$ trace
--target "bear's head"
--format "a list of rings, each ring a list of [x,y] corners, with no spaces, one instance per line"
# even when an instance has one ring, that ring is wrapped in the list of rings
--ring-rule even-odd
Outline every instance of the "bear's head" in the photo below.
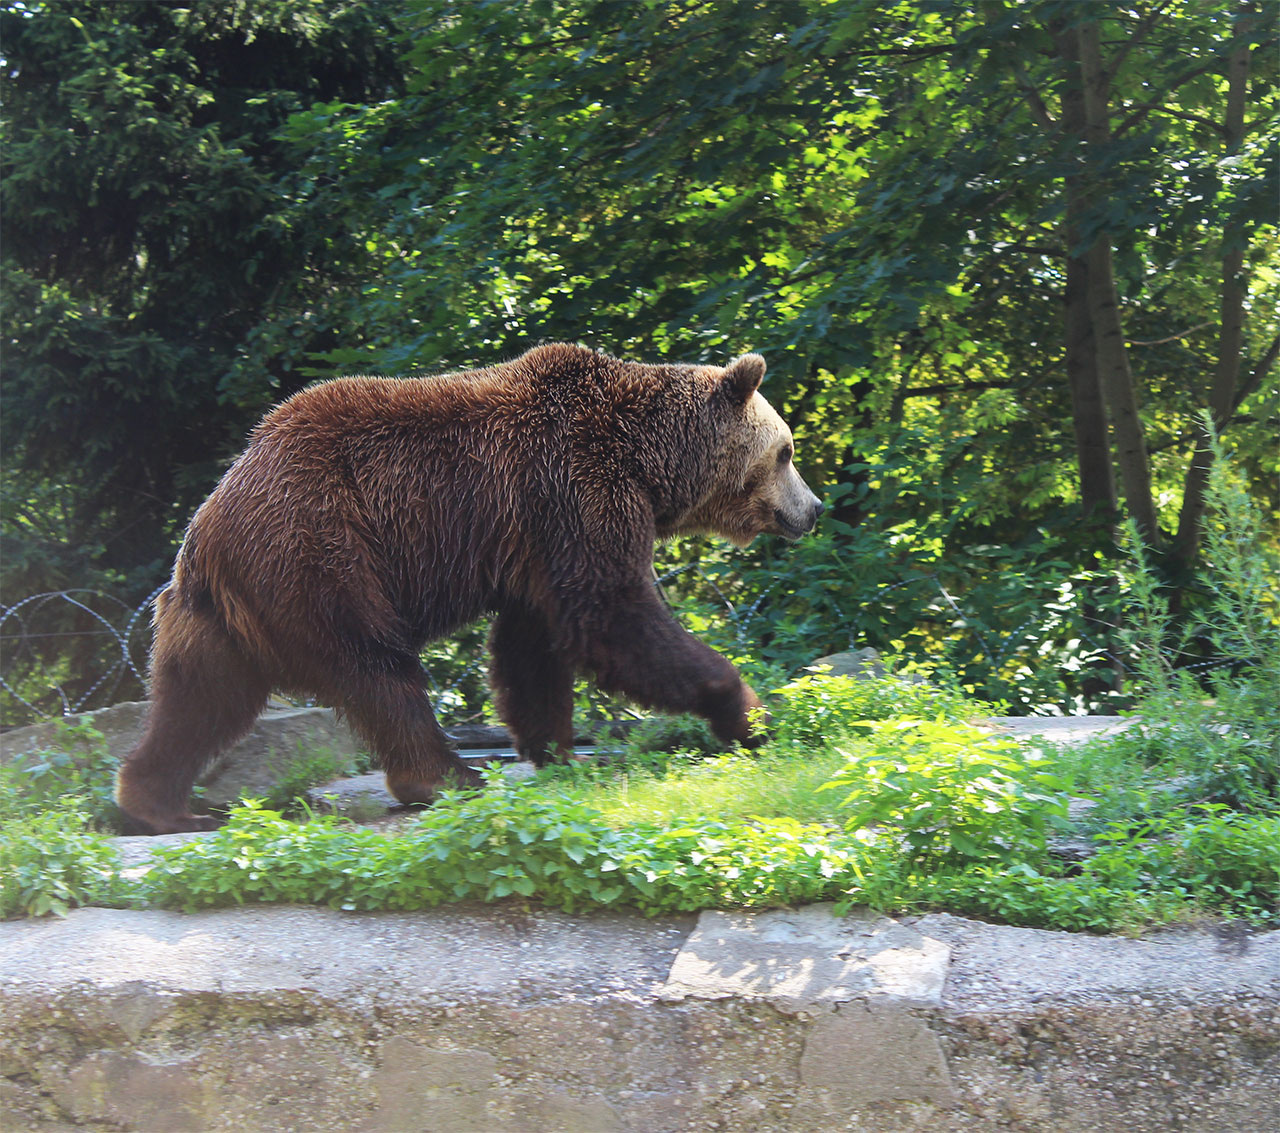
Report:
[[[804,482],[793,463],[792,431],[757,390],[765,374],[765,360],[758,354],[746,354],[724,368],[708,368],[711,385],[708,408],[717,421],[722,442],[713,464],[709,491],[678,524],[682,532],[705,532],[719,535],[742,547],[761,533],[773,533],[794,541],[812,529],[825,507]]]

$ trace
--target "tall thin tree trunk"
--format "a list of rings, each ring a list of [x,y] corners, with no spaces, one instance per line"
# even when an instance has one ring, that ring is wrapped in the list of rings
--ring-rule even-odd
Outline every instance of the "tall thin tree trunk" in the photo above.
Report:
[[[1072,419],[1083,517],[1091,521],[1110,522],[1118,509],[1112,460],[1108,437],[1108,423],[1098,371],[1088,293],[1088,270],[1085,258],[1069,256],[1066,262],[1065,313],[1065,365],[1072,403]],[[1073,226],[1067,226],[1067,240],[1077,239]]]
[[[1115,458],[1127,507],[1145,541],[1155,545],[1160,539],[1150,475],[1150,466],[1122,324],[1112,262],[1111,234],[1100,230],[1086,254],[1089,305],[1099,377],[1110,420]],[[1078,28],[1086,136],[1090,149],[1099,154],[1111,139],[1108,103],[1110,78],[1102,60],[1097,22],[1088,22]]]
[[[1236,226],[1228,225],[1223,234],[1222,281],[1220,303],[1220,329],[1216,363],[1208,400],[1209,410],[1215,429],[1220,431],[1227,425],[1233,411],[1241,358],[1245,297],[1243,237]],[[1200,540],[1206,493],[1213,457],[1207,433],[1201,431],[1184,483],[1184,494],[1174,549],[1179,558],[1186,561],[1194,557]],[[1244,112],[1248,84],[1249,50],[1247,42],[1242,42],[1228,59],[1228,91],[1224,130],[1225,149],[1229,155],[1239,146],[1244,134]]]
[[[1088,519],[1109,521],[1118,509],[1106,411],[1099,374],[1092,319],[1089,306],[1088,271],[1085,257],[1075,254],[1081,241],[1079,218],[1085,206],[1083,178],[1079,170],[1065,177],[1067,208],[1063,235],[1066,248],[1064,307],[1065,367],[1070,395],[1082,513]],[[1066,137],[1082,148],[1085,134],[1085,117],[1077,38],[1072,32],[1058,32],[1055,36],[1065,78],[1062,94],[1061,127]]]

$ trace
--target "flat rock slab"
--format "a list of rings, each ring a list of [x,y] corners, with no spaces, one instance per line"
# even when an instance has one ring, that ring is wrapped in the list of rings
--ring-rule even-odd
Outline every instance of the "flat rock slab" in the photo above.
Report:
[[[950,947],[888,918],[860,909],[843,918],[834,916],[830,904],[761,913],[703,912],[696,928],[676,958],[662,993],[665,999],[742,997],[767,1000],[792,1010],[868,998],[893,997],[907,1002],[940,1005]]]
[[[1115,735],[1135,725],[1138,721],[1132,717],[1096,716],[1070,716],[1066,717],[994,717],[980,722],[998,733],[1021,739],[1039,737],[1060,744],[1077,745],[1102,736]]]
[[[1280,1128],[1280,933],[1183,932],[1137,941],[1005,928],[938,914],[899,921],[862,910],[837,919],[829,907],[647,919],[619,914],[573,917],[511,903],[370,916],[290,906],[195,913],[83,909],[63,919],[0,923],[0,1129],[224,1130],[473,1131],[477,1133],[757,1130],[767,1132],[1042,1130],[1067,1133],[1268,1130]]]
[[[308,790],[307,801],[320,810],[359,818],[367,814],[376,814],[403,808],[387,789],[384,776],[380,771],[367,774],[336,779]],[[537,770],[530,761],[501,764],[502,774],[509,780],[516,781],[530,778]],[[473,766],[480,765],[480,760],[467,759]]]
[[[967,1010],[1001,1010],[1090,1000],[1094,997],[1145,997],[1174,995],[1189,998],[1238,994],[1280,1002],[1280,931],[1252,933],[1243,926],[1221,926],[1215,930],[1166,929],[1139,939],[1079,934],[989,924],[947,914],[929,914],[908,920],[914,931],[950,946],[952,958],[947,985],[947,1002]]]

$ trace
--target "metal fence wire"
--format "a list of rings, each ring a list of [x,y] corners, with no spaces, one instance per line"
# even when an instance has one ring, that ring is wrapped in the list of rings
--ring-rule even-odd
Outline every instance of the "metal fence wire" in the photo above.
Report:
[[[163,585],[134,606],[109,593],[86,588],[32,594],[10,605],[0,605],[0,725],[12,727],[79,713],[146,696],[153,604]],[[457,722],[474,717],[487,699],[485,633],[480,625],[433,644],[425,660],[433,706],[442,722]],[[691,571],[704,602],[720,621],[721,637],[749,653],[768,619],[767,600],[786,580],[781,576],[736,603],[698,563],[687,563],[654,576],[660,591]],[[936,576],[918,575],[879,588],[880,601],[902,587],[935,589],[964,635],[969,636],[995,670],[1014,656],[1033,653],[1032,618],[1005,631],[995,630],[970,616]],[[1095,654],[1123,674],[1132,658],[1119,654],[1115,635],[1096,641],[1076,627]],[[854,648],[857,619],[836,608],[837,619],[848,634],[848,641],[836,648]],[[1221,658],[1187,665],[1193,670],[1218,667],[1226,662]]]
[[[153,603],[164,587],[159,587],[135,607],[111,594],[86,588],[33,594],[10,605],[0,605],[0,687],[8,703],[4,705],[6,724],[27,723],[58,716],[75,714],[145,695],[147,658],[151,636],[151,614]]]
[[[147,693],[147,669],[154,602],[165,587],[158,587],[135,607],[108,593],[90,589],[51,591],[28,596],[10,605],[0,605],[0,720],[7,728],[90,711],[126,700],[143,699]],[[433,708],[443,721],[458,716],[465,705],[473,706],[485,683],[487,659],[483,628],[473,628],[437,645],[426,667]],[[716,581],[695,564],[686,564],[654,577],[659,589],[692,571],[705,588],[732,639],[747,647],[769,587],[740,608],[726,595]]]

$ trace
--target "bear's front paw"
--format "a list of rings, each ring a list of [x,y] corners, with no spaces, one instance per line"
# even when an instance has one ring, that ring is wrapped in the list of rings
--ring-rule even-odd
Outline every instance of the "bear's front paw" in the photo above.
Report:
[[[726,742],[735,742],[749,748],[759,747],[767,738],[768,714],[755,692],[747,685],[739,680],[736,687],[727,696],[721,692],[721,703],[716,711],[708,712],[707,717],[715,736]]]
[[[480,772],[464,764],[459,760],[456,765],[448,768],[442,774],[429,776],[407,771],[389,771],[384,774],[388,790],[402,805],[430,805],[436,801],[441,790],[452,789],[474,790],[485,787],[485,780]]]

